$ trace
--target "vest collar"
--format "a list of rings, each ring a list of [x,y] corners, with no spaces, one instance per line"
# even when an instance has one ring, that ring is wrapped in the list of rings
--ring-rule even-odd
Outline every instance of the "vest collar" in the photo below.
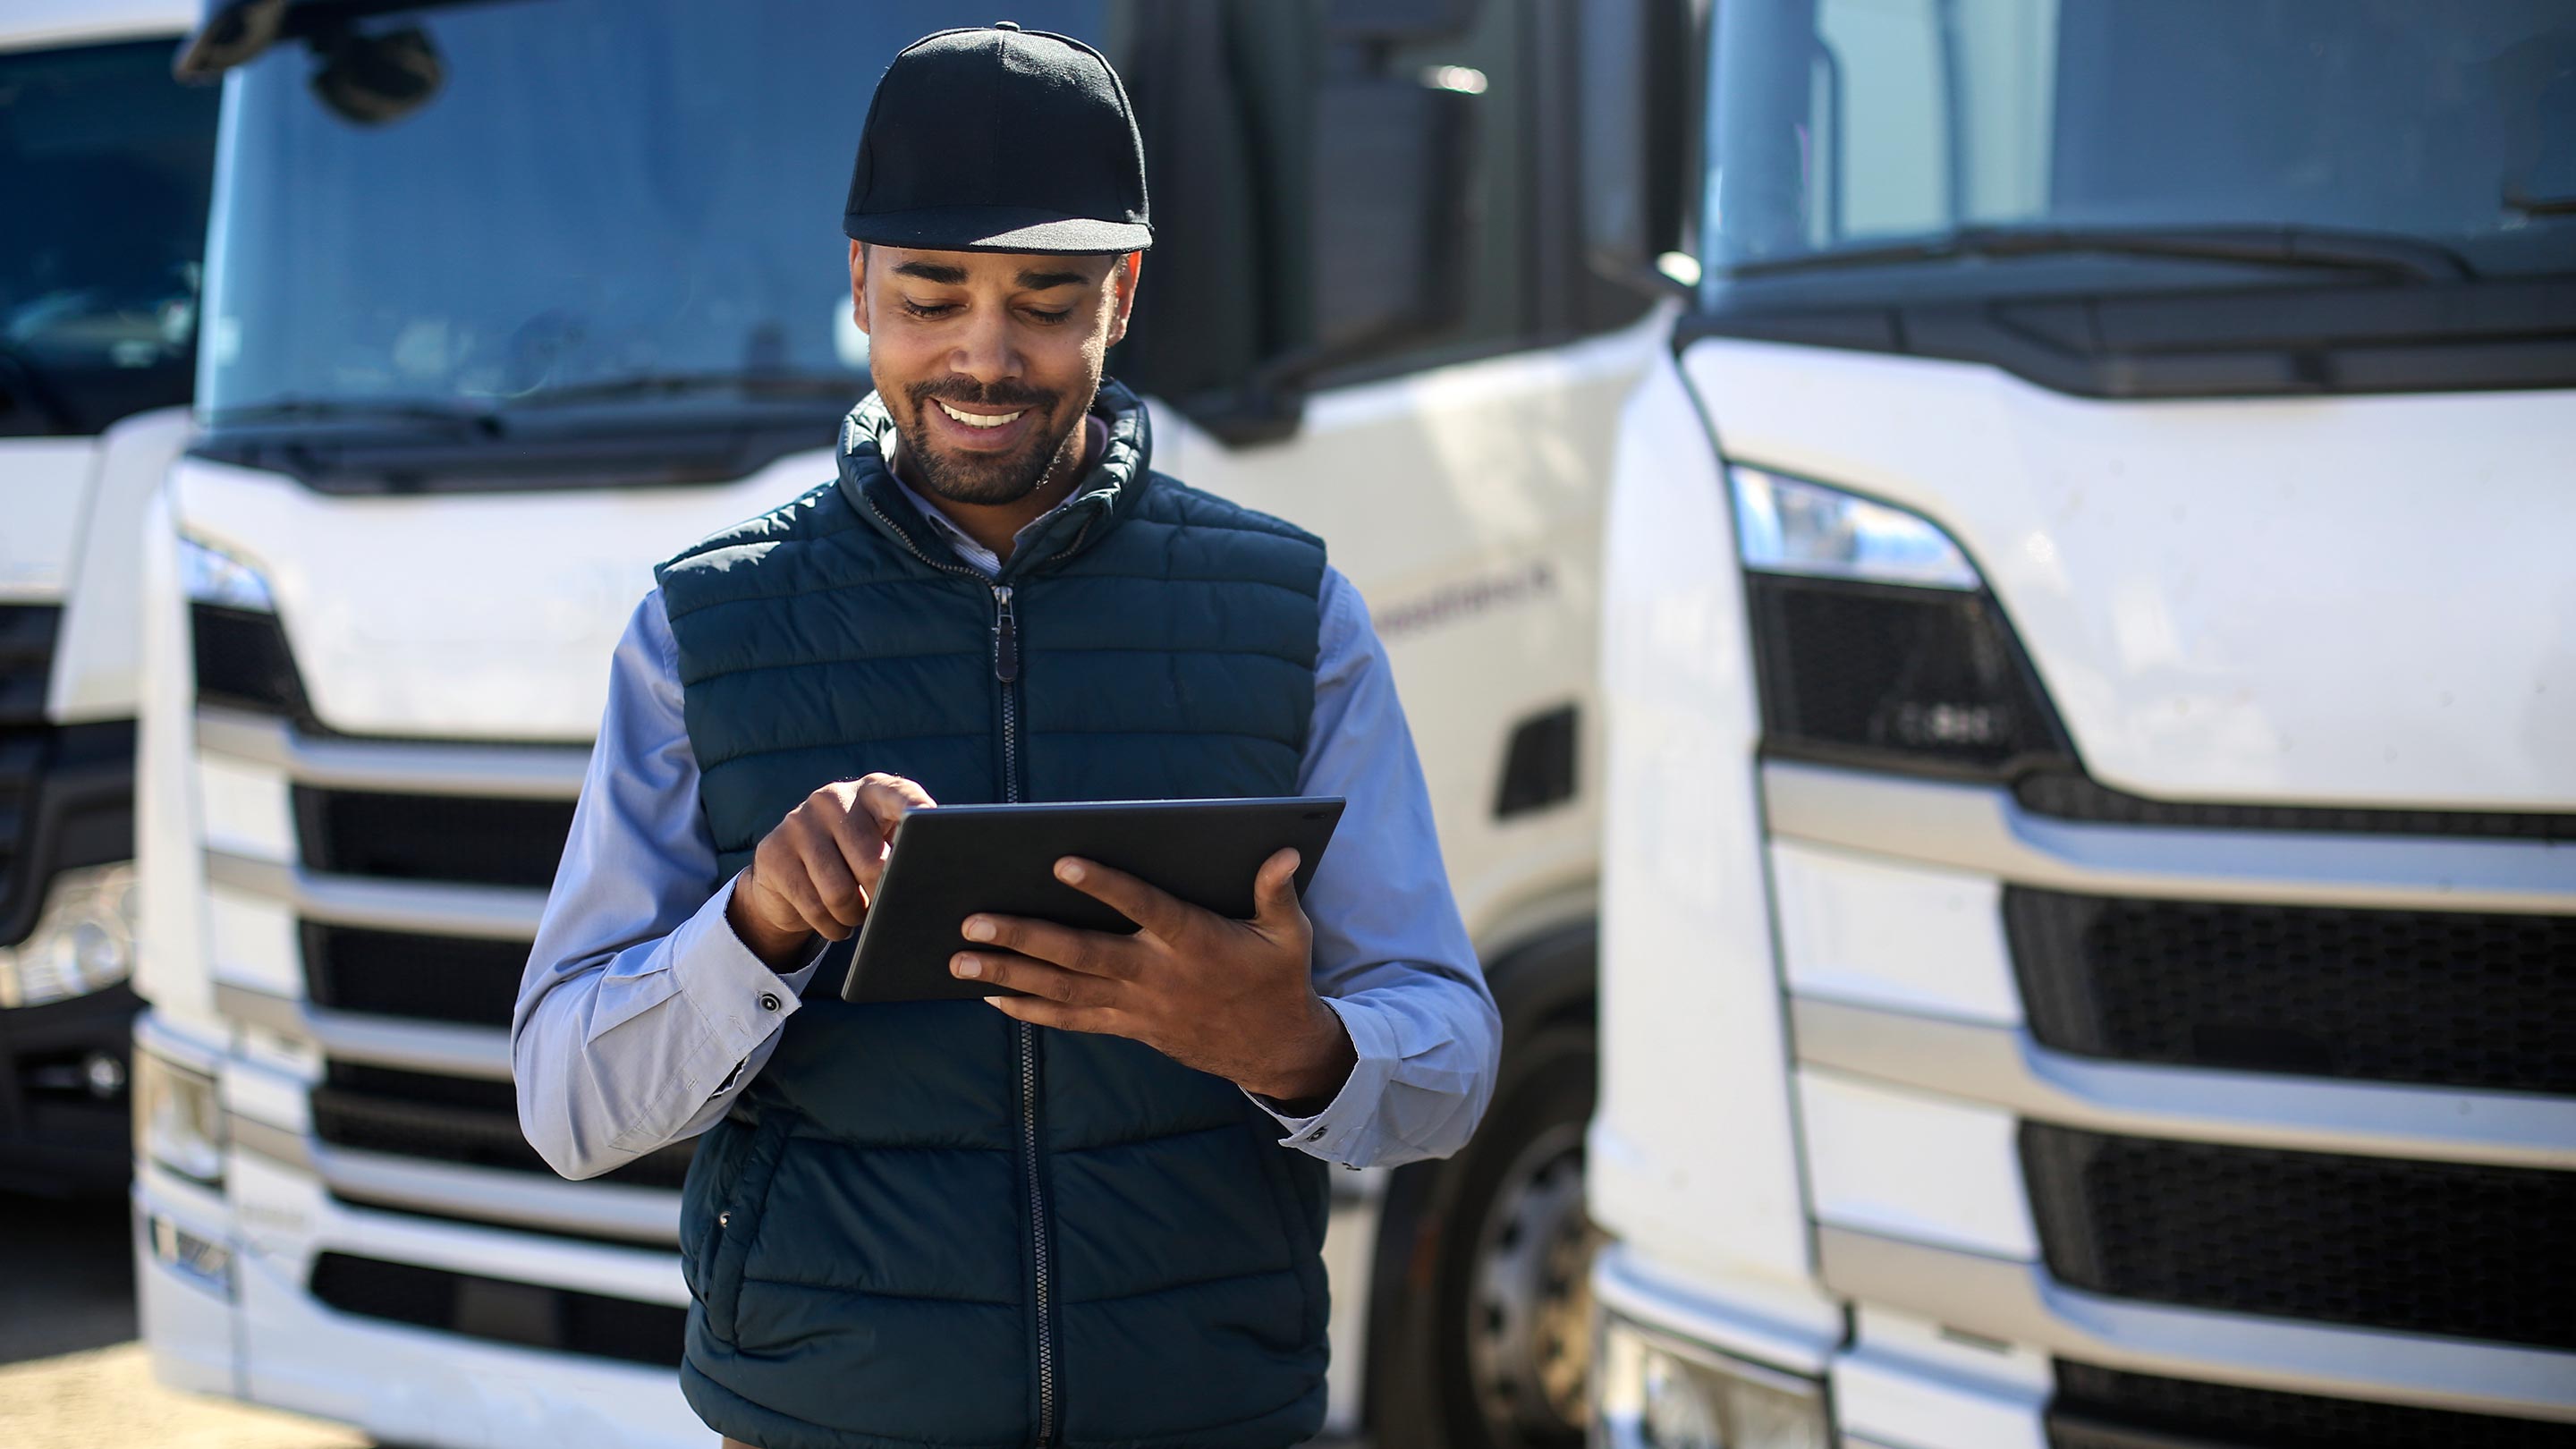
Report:
[[[1106,423],[1107,441],[1100,457],[1077,484],[1071,501],[1051,514],[1016,547],[997,577],[1010,580],[1089,548],[1132,511],[1150,483],[1151,428],[1145,406],[1125,385],[1104,377],[1090,411]],[[895,434],[890,412],[873,391],[843,419],[838,454],[839,486],[861,517],[921,558],[940,567],[967,567],[903,494],[884,459]]]

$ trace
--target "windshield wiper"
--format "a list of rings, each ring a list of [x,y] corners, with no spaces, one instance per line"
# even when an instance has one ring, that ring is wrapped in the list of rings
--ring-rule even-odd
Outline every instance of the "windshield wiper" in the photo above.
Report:
[[[865,377],[831,373],[665,373],[637,375],[539,390],[509,399],[503,407],[508,411],[643,398],[675,398],[711,395],[736,395],[757,398],[828,398],[853,403],[870,389]]]
[[[499,420],[490,410],[463,403],[430,399],[385,399],[281,398],[264,402],[238,405],[210,411],[207,422],[214,428],[276,422],[329,422],[437,424],[459,432],[472,432],[495,437],[503,430]]]
[[[2286,227],[2115,228],[2091,229],[1973,227],[1921,241],[1857,247],[1739,263],[1727,269],[1732,277],[1756,277],[1981,258],[2001,258],[2092,253],[2310,269],[2321,268],[2371,272],[2433,282],[2472,280],[2476,273],[2465,258],[2447,247],[2412,236],[2347,229],[2292,226]]]

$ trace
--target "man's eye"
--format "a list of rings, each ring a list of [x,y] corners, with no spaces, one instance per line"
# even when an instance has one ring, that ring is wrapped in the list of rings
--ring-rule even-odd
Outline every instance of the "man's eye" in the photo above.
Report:
[[[904,305],[909,314],[917,317],[928,318],[943,316],[956,310],[956,305],[952,303],[920,303],[907,298]]]
[[[1053,310],[1027,309],[1026,314],[1034,320],[1047,324],[1060,323],[1072,315],[1071,309]]]

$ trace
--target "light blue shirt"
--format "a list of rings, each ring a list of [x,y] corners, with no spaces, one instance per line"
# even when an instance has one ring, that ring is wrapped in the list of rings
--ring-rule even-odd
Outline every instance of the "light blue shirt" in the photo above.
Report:
[[[717,857],[698,799],[699,771],[684,728],[676,649],[658,589],[639,603],[613,656],[608,700],[571,831],[513,1012],[512,1044],[521,1128],[536,1150],[565,1177],[591,1177],[710,1127],[766,1062],[816,963],[774,973],[737,938],[725,917],[732,881],[707,894]],[[1313,1117],[1286,1116],[1258,1096],[1250,1098],[1279,1122],[1283,1144],[1353,1168],[1448,1155],[1465,1142],[1493,1090],[1500,1024],[1446,881],[1422,774],[1384,653],[1357,592],[1336,570],[1324,576],[1312,724],[1297,783],[1300,794],[1346,796],[1347,807],[1303,901],[1313,925],[1312,981],[1346,1026],[1358,1061],[1338,1095]],[[991,575],[999,562],[916,496],[915,504],[969,564]]]

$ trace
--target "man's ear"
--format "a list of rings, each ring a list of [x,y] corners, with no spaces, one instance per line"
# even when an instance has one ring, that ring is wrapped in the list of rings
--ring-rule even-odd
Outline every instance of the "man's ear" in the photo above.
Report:
[[[849,261],[854,323],[862,334],[871,331],[866,281],[866,244],[853,239],[849,244]]]
[[[1114,297],[1114,311],[1109,331],[1108,343],[1113,346],[1122,341],[1127,332],[1142,265],[1143,253],[1139,251],[1126,254],[1112,271],[1110,279]]]

